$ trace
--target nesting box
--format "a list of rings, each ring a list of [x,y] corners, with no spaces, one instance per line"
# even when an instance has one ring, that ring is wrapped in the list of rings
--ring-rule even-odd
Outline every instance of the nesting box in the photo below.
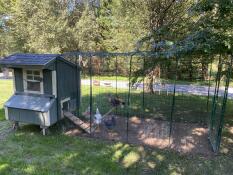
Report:
[[[63,111],[75,111],[79,107],[80,89],[80,67],[64,59],[61,55],[55,54],[14,54],[0,60],[0,65],[3,67],[11,68],[13,73],[14,94],[10,98],[5,104],[5,115],[6,119],[16,122],[21,122],[39,125],[43,128],[51,126],[59,120],[63,118]]]

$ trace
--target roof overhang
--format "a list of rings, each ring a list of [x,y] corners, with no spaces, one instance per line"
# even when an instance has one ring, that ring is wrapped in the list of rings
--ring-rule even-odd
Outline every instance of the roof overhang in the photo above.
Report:
[[[1,67],[12,68],[21,68],[40,69],[49,69],[54,70],[54,66],[53,65],[56,60],[57,56],[58,57],[60,56],[57,54],[14,54],[1,59],[0,60],[0,65]]]
[[[44,65],[36,65],[24,64],[26,65],[22,64],[18,65],[20,64],[9,64],[1,63],[0,61],[0,67],[9,68],[18,68],[29,69],[27,68],[34,69],[46,69],[53,70],[55,69],[53,65],[53,64],[55,60],[54,60],[48,64]]]

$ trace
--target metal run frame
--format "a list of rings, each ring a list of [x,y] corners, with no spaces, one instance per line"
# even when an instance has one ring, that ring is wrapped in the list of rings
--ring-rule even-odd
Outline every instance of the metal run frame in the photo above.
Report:
[[[211,80],[213,72],[212,64],[214,63],[212,58],[210,68],[209,70],[208,91],[206,107],[207,111],[210,115],[209,122],[209,134],[210,142],[214,151],[218,152],[220,147],[222,130],[223,126],[228,94],[228,90],[230,81],[232,76],[232,66],[233,58],[230,59],[230,61],[223,61],[221,57],[219,57],[218,68],[215,80],[214,94],[212,98],[211,97],[210,93],[211,85]],[[80,65],[80,57],[88,58],[89,83],[90,83],[89,99],[90,115],[90,133],[92,133],[93,127],[93,90],[93,62],[92,58],[95,57],[102,58],[100,59],[109,58],[115,60],[115,79],[116,85],[115,90],[115,94],[118,95],[118,68],[119,70],[118,61],[118,57],[128,57],[129,59],[128,90],[126,104],[126,119],[126,139],[128,142],[129,124],[131,100],[132,74],[132,65],[133,57],[139,57],[143,59],[143,68],[145,70],[146,58],[153,59],[164,57],[164,59],[167,59],[165,55],[160,53],[147,51],[146,52],[136,51],[134,52],[120,53],[98,52],[72,52],[64,53],[63,56],[70,61],[74,62],[76,65]],[[179,59],[175,58],[176,62],[174,83],[172,97],[172,106],[171,104],[169,123],[170,123],[169,136],[169,144],[172,133],[173,127],[173,118],[175,109],[176,99],[177,72],[179,68]],[[142,113],[142,117],[145,117],[145,80],[146,74],[144,70],[142,76]],[[222,77],[224,72],[225,79],[225,86],[223,98],[219,98],[219,90]],[[217,111],[218,105],[221,99],[221,107],[219,111]],[[77,106],[78,113],[76,114],[80,115],[79,106]],[[212,105],[209,104],[212,99]],[[77,97],[77,100],[78,100],[81,97]],[[115,108],[116,112],[119,109]],[[224,66],[225,70],[222,70]],[[79,82],[79,86],[82,84]],[[79,72],[77,70],[77,75]]]

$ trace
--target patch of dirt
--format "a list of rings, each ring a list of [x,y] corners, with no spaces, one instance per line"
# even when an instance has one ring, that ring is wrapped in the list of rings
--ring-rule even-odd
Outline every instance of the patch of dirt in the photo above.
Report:
[[[166,121],[157,120],[151,119],[143,119],[135,116],[128,119],[120,116],[115,116],[116,125],[109,130],[104,123],[101,123],[90,135],[77,128],[73,128],[69,129],[66,133],[67,135],[76,136],[84,136],[91,137],[108,140],[116,141],[120,141],[127,142],[131,144],[142,145],[146,146],[159,148],[163,149],[166,148],[175,150],[182,153],[192,153],[197,154],[209,155],[213,154],[208,139],[208,129],[200,124],[186,123],[182,123],[172,122],[172,130],[170,130],[170,122]],[[108,116],[107,121],[110,117],[112,116]],[[127,130],[127,124],[128,126],[128,133]]]
[[[233,127],[230,127],[229,130],[230,133],[233,134]]]

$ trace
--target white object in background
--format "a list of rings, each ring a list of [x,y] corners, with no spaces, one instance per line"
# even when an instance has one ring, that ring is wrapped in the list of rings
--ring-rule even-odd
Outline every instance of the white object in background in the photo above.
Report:
[[[99,111],[97,107],[95,117],[95,120],[94,120],[96,124],[100,124],[102,120],[102,116]]]

